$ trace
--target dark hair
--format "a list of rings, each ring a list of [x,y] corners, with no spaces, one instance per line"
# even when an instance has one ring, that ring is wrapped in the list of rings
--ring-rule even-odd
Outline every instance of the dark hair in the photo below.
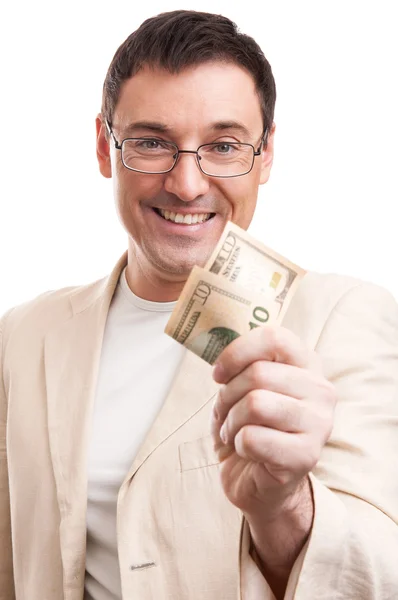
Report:
[[[259,96],[263,117],[264,129],[270,130],[273,121],[276,96],[275,83],[271,68],[261,49],[252,37],[240,33],[235,23],[222,15],[186,10],[178,10],[160,14],[147,20],[123,42],[116,52],[109,67],[103,86],[102,117],[111,123],[115,107],[118,101],[122,84],[136,73],[145,65],[166,69],[171,73],[177,73],[188,67],[216,60],[236,64],[246,69],[254,78]]]

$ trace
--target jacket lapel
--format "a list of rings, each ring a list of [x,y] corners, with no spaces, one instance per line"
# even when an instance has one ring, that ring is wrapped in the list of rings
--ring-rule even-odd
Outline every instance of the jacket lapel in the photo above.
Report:
[[[130,480],[149,455],[165,440],[193,416],[217,393],[219,386],[212,378],[212,367],[191,352],[186,350],[172,387],[154,423],[139,450],[125,479],[123,486]]]
[[[109,278],[79,290],[70,297],[71,306],[58,326],[46,333],[44,347],[44,359],[47,396],[49,439],[60,514],[60,538],[63,567],[65,600],[80,600],[83,595],[85,568],[87,488],[87,455],[93,408],[104,332],[110,304],[121,272],[127,261],[126,253],[118,262]],[[197,412],[217,392],[218,386],[211,377],[212,367],[190,352],[186,351],[176,378],[162,408],[131,466],[120,491],[122,496],[128,488],[127,483],[150,454],[167,438]]]
[[[44,344],[44,358],[47,398],[49,439],[60,514],[60,539],[64,578],[65,600],[81,599],[84,584],[85,562],[87,489],[87,446],[90,429],[92,408],[95,392],[104,330],[109,307],[120,273],[126,262],[125,254],[117,264],[110,277],[95,284],[78,290],[76,294],[68,297],[72,305],[59,325],[47,333]]]

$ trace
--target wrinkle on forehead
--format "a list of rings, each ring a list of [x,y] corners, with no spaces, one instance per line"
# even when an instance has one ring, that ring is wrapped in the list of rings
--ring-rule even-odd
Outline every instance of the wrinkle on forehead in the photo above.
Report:
[[[198,132],[207,133],[219,131],[225,133],[228,129],[248,137],[258,137],[262,124],[262,116],[260,102],[253,78],[246,70],[234,64],[214,63],[207,63],[187,69],[174,75],[163,69],[144,68],[123,84],[119,100],[115,110],[114,125],[126,131],[138,130],[137,123],[151,125],[159,132],[182,135]]]

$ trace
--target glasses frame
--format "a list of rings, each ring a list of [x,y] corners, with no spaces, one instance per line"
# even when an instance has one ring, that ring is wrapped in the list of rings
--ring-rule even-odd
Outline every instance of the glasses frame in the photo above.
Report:
[[[228,142],[228,145],[242,145],[251,147],[253,152],[252,163],[249,169],[243,173],[236,175],[216,175],[206,172],[202,167],[200,163],[201,157],[199,154],[201,148],[211,145],[213,144],[203,144],[198,147],[197,150],[191,150],[179,149],[175,143],[171,142],[166,142],[177,149],[174,155],[174,163],[171,168],[163,171],[145,171],[128,166],[124,161],[123,156],[123,147],[124,143],[130,140],[135,140],[152,141],[154,138],[144,136],[135,138],[131,137],[125,138],[120,142],[116,139],[110,123],[106,118],[105,122],[108,133],[112,138],[115,144],[115,148],[121,152],[121,159],[123,166],[129,170],[136,172],[150,175],[155,174],[165,174],[171,172],[177,164],[180,154],[195,154],[197,164],[201,172],[207,176],[218,178],[230,178],[243,176],[251,172],[254,165],[255,157],[261,155],[263,148],[267,141],[267,127],[263,131],[260,140],[260,144],[256,150],[254,145],[249,143],[232,142]]]

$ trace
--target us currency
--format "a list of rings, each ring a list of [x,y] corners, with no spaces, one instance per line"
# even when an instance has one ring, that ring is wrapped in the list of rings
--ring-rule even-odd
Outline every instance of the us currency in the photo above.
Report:
[[[273,298],[279,307],[279,320],[281,320],[300,281],[305,274],[304,270],[251,236],[247,232],[231,222],[228,222],[215,249],[206,264],[205,269],[217,275],[227,279],[232,283],[237,283],[248,289],[257,291]]]
[[[165,332],[212,365],[224,348],[237,337],[257,326],[280,322],[287,309],[301,279],[305,274],[304,270],[252,237],[244,230],[232,223],[228,222],[217,245],[204,268],[194,267],[167,325]]]
[[[279,304],[263,294],[241,286],[195,265],[184,287],[181,295],[165,328],[165,332],[177,341],[212,365],[224,348],[237,337],[256,327],[276,321],[279,313]]]

